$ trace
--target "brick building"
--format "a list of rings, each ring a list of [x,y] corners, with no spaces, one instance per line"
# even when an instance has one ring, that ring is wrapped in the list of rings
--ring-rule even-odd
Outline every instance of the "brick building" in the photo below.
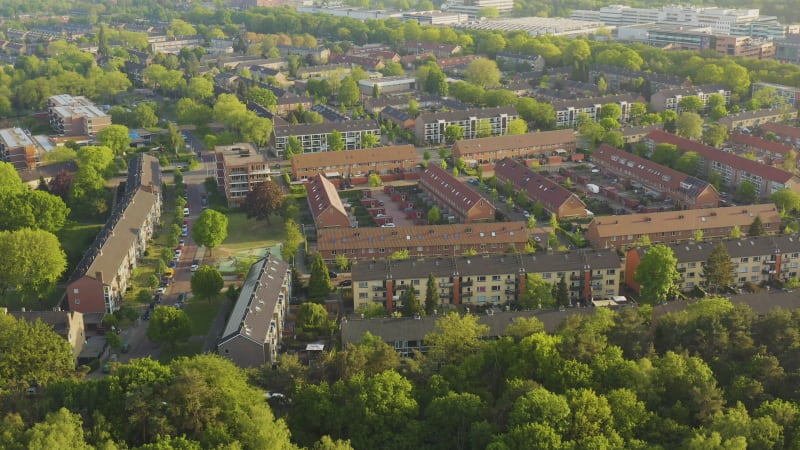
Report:
[[[584,218],[588,216],[588,212],[584,203],[577,195],[546,177],[532,170],[522,163],[507,158],[498,162],[495,166],[495,175],[499,183],[510,182],[515,191],[524,192],[531,203],[540,202],[550,214],[555,214],[559,220],[570,218]]]
[[[495,207],[491,202],[453,176],[451,173],[434,164],[430,164],[420,177],[419,186],[432,201],[440,206],[443,217],[453,215],[459,222],[467,223],[493,221],[495,217]]]

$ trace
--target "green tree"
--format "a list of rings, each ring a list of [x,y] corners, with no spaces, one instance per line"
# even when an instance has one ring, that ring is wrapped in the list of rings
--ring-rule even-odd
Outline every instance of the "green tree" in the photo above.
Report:
[[[734,225],[731,230],[730,234],[730,238],[733,239],[740,239],[742,235],[742,233],[738,225]]]
[[[301,305],[297,313],[297,326],[302,329],[322,331],[328,328],[329,319],[328,318],[328,313],[323,305],[311,302],[306,302]]]
[[[373,134],[365,134],[362,138],[361,144],[362,148],[372,148],[377,146],[380,142],[380,138]]]
[[[486,88],[498,86],[500,83],[501,73],[495,61],[485,58],[476,58],[470,62],[464,72],[465,79],[468,83]]]
[[[429,210],[427,214],[427,219],[429,224],[437,224],[441,223],[442,219],[442,215],[438,207],[437,206],[433,206]]]
[[[122,155],[126,153],[130,146],[131,141],[128,128],[126,126],[114,124],[106,127],[97,133],[97,140],[101,145],[109,148],[117,155]]]
[[[609,118],[619,121],[622,115],[622,109],[619,104],[613,103],[609,103],[601,106],[598,116],[598,119]]]
[[[349,270],[351,265],[351,263],[347,256],[343,254],[340,254],[336,256],[335,260],[336,266],[340,271],[345,272]]]
[[[704,106],[703,101],[698,97],[693,95],[684,97],[678,102],[678,106],[681,112],[691,112],[696,113],[702,110]]]
[[[191,319],[184,310],[165,306],[157,306],[151,315],[150,323],[147,330],[147,337],[152,341],[156,343],[164,343],[173,348],[177,343],[187,341],[191,335],[192,331],[192,323]]]
[[[747,203],[749,204],[754,202],[758,196],[758,192],[756,186],[751,182],[747,181],[743,181],[738,185],[736,193],[736,198],[743,203]]]
[[[552,292],[552,285],[544,280],[537,274],[526,274],[525,291],[522,296],[520,304],[524,309],[552,308],[555,304]]]
[[[485,344],[482,338],[487,335],[489,330],[488,326],[479,324],[476,316],[469,314],[462,316],[457,313],[453,312],[437,319],[434,331],[426,335],[424,339],[425,344],[431,347],[428,354],[431,361],[446,364],[452,364],[462,361],[465,357],[477,352],[483,348]]]
[[[380,176],[376,173],[372,173],[368,178],[368,183],[370,187],[377,187],[382,186],[383,182]]]
[[[295,136],[289,136],[287,143],[286,151],[285,155],[287,159],[291,159],[295,155],[302,154],[304,150],[303,151],[303,146],[299,139]]]
[[[254,186],[248,193],[245,199],[243,206],[248,219],[253,218],[257,220],[266,220],[268,224],[271,224],[270,215],[280,212],[283,201],[283,193],[280,187],[272,180],[264,180]]]
[[[341,83],[339,88],[337,97],[339,101],[345,105],[353,105],[359,103],[360,93],[357,83],[352,77],[346,77]]]
[[[27,443],[26,448],[32,449],[61,448],[65,449],[88,450],[94,448],[85,442],[81,416],[70,412],[65,408],[61,407],[58,411],[47,414],[44,422],[37,423],[25,432],[24,439]]]
[[[191,281],[191,289],[194,296],[198,298],[210,301],[218,295],[224,286],[224,281],[220,272],[214,267],[207,265],[202,265],[192,274]]]
[[[320,253],[315,253],[312,259],[308,289],[308,297],[312,300],[318,302],[322,302],[333,289],[332,282],[331,284],[329,271]]]
[[[641,259],[634,275],[634,279],[640,286],[641,298],[644,303],[656,304],[665,302],[671,294],[677,290],[677,285],[680,275],[677,271],[677,261],[671,248],[664,245],[655,245],[650,247]]]
[[[562,276],[557,285],[555,300],[556,305],[560,307],[566,307],[570,306],[571,301],[570,300],[569,292],[565,276]]]
[[[747,235],[750,236],[765,236],[766,232],[763,222],[759,215],[757,215],[749,227]]]
[[[410,317],[423,312],[422,308],[413,286],[408,286],[403,292],[400,297],[400,301],[402,302],[402,311],[405,316]]]
[[[204,77],[193,77],[189,82],[187,86],[186,93],[188,97],[194,100],[202,101],[213,98],[214,94],[214,87],[212,81]],[[270,105],[261,103],[262,106],[269,107]],[[259,89],[258,87],[253,89]]]
[[[710,123],[702,133],[702,139],[704,143],[713,147],[717,148],[728,139],[728,130],[726,126],[718,123]]]
[[[724,244],[718,243],[714,248],[709,256],[703,269],[703,275],[706,284],[712,291],[716,292],[718,288],[732,286],[735,282],[735,267],[729,254]]]
[[[54,332],[52,327],[39,320],[32,322],[22,319],[17,320],[12,315],[0,315],[0,344],[4,350],[0,355],[0,387],[6,392],[19,392],[31,385],[45,386],[52,382],[67,379],[74,375],[74,359],[70,344]]]
[[[476,128],[476,137],[481,138],[490,137],[492,134],[492,128],[491,124],[488,119],[479,119]]]
[[[789,213],[796,211],[800,211],[800,195],[789,189],[782,189],[775,192],[770,196],[770,201],[774,203],[779,209]]]
[[[463,127],[456,125],[448,125],[445,129],[445,139],[448,144],[452,145],[457,141],[463,139],[464,131]]]
[[[650,159],[656,163],[671,167],[674,167],[680,156],[680,152],[676,145],[665,143],[660,143],[655,146],[652,154],[650,155]]]
[[[516,317],[506,328],[505,335],[513,338],[515,342],[519,342],[524,338],[544,331],[544,325],[540,320],[535,317]]]
[[[520,117],[509,122],[507,134],[510,135],[519,135],[524,134],[528,132],[528,126],[526,121]]]
[[[328,151],[342,151],[345,147],[345,143],[341,133],[337,130],[333,130],[328,137]]]
[[[674,169],[675,169],[689,175],[697,175],[700,168],[701,158],[697,152],[692,151],[688,151],[680,156],[674,163]]]
[[[438,445],[433,448],[452,449],[469,449],[474,441],[471,437],[470,432],[473,424],[483,419],[485,415],[486,406],[480,397],[472,393],[457,393],[450,391],[444,396],[435,398],[427,408],[425,412],[429,430],[429,439]]]
[[[703,120],[698,114],[691,112],[683,112],[675,122],[676,132],[679,136],[689,139],[698,139],[702,136],[703,128],[702,130]]]
[[[207,247],[210,251],[221,244],[228,237],[228,218],[223,214],[212,209],[205,209],[195,221],[192,230],[192,238],[198,244]]]
[[[0,252],[3,256],[0,260],[0,293],[4,293],[10,289],[15,289],[24,294],[31,294],[40,295],[49,291],[66,269],[66,256],[56,236],[47,231],[25,228],[15,231],[0,231]]]
[[[436,280],[432,272],[428,278],[426,289],[425,303],[424,305],[426,314],[431,315],[433,314],[435,309],[437,308],[441,301],[441,300]]]

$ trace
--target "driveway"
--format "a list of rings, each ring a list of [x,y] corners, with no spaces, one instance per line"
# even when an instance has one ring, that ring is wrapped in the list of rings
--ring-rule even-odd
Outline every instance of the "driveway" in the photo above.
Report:
[[[401,208],[401,202],[393,202],[390,195],[383,192],[382,187],[381,189],[372,189],[373,198],[383,201],[386,210],[386,214],[392,216],[394,223],[398,226],[409,226],[414,225],[414,221],[410,219],[406,218],[405,212]]]

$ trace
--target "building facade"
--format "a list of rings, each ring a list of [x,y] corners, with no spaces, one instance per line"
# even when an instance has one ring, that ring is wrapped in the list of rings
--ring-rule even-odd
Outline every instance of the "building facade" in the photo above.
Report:
[[[539,202],[550,214],[554,214],[560,220],[571,218],[586,218],[589,214],[585,204],[577,195],[550,179],[532,170],[525,165],[512,159],[507,158],[498,162],[495,166],[495,176],[500,184],[510,182],[514,190],[518,192],[524,192],[531,203]]]
[[[50,96],[47,102],[49,120],[51,127],[55,133],[66,136],[94,136],[111,123],[111,116],[106,114],[85,97],[79,96],[75,97],[65,94]]]
[[[461,126],[463,139],[476,139],[483,123],[487,124],[487,130],[491,136],[503,135],[507,133],[509,122],[517,118],[517,111],[512,107],[497,107],[493,108],[470,109],[454,111],[421,114],[415,121],[415,136],[420,143],[441,144],[446,141],[446,130],[448,126]]]
[[[577,139],[574,130],[556,130],[515,135],[498,136],[471,140],[458,140],[453,146],[453,158],[457,159],[462,158],[472,164],[481,164],[494,163],[505,158],[524,159],[539,159],[543,157],[554,155],[558,152],[562,151],[570,153],[574,153],[577,147]]]
[[[420,177],[419,186],[422,190],[436,205],[440,206],[443,217],[454,216],[459,222],[466,223],[494,221],[496,209],[491,202],[456,178],[449,172],[434,164],[430,164]]]
[[[344,206],[338,193],[335,186],[322,174],[317,174],[306,184],[307,198],[308,204],[317,229],[336,227],[350,227],[351,225],[347,210]]]
[[[414,171],[421,160],[420,156],[412,145],[398,145],[341,152],[325,152],[301,154],[292,157],[292,175],[294,180],[309,179],[320,173],[332,178],[339,178],[366,177],[373,173],[383,175],[404,173]]]
[[[0,130],[0,159],[13,165],[18,171],[34,169],[39,166],[41,159],[42,149],[34,139],[27,131],[17,127]]]
[[[238,367],[253,368],[275,363],[284,332],[284,325],[292,292],[291,267],[271,254],[254,263],[250,269],[231,312],[217,347],[218,354],[233,361]]]
[[[344,142],[344,150],[355,150],[363,148],[362,141],[364,135],[369,134],[381,137],[380,125],[374,120],[355,120],[344,122],[313,124],[301,124],[277,126],[273,130],[272,145],[273,152],[277,157],[282,157],[287,147],[290,136],[297,137],[303,148],[303,153],[310,153],[325,152],[330,150],[329,138],[334,131],[339,131]]]
[[[381,303],[389,312],[402,309],[400,298],[404,289],[414,289],[417,298],[425,299],[427,291],[427,280],[432,273],[442,302],[437,308],[443,312],[452,305],[497,306],[518,305],[524,295],[528,275],[537,275],[547,282],[555,284],[564,278],[567,284],[572,302],[588,304],[592,299],[619,295],[619,289],[622,263],[616,251],[603,250],[524,255],[520,254],[445,257],[398,261],[357,262],[352,265],[354,304],[356,309],[375,303]]]
[[[710,85],[684,88],[659,90],[651,96],[651,102],[655,112],[662,112],[666,110],[672,110],[680,113],[681,111],[679,104],[682,99],[686,97],[694,96],[699,98],[705,107],[708,103],[709,96],[713,94],[718,94],[724,96],[727,105],[730,99],[731,91],[724,86]]]
[[[270,179],[270,171],[265,156],[257,151],[251,143],[239,143],[225,146],[218,146],[214,149],[216,158],[217,180],[218,188],[224,191],[228,206],[234,207],[242,204],[250,191],[259,183]]]

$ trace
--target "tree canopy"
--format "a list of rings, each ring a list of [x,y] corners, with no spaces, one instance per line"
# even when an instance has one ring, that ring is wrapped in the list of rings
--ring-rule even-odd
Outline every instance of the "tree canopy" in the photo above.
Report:
[[[195,242],[208,248],[212,249],[218,246],[227,238],[228,232],[228,218],[223,214],[212,209],[205,209],[195,221],[192,230],[192,237]]]

